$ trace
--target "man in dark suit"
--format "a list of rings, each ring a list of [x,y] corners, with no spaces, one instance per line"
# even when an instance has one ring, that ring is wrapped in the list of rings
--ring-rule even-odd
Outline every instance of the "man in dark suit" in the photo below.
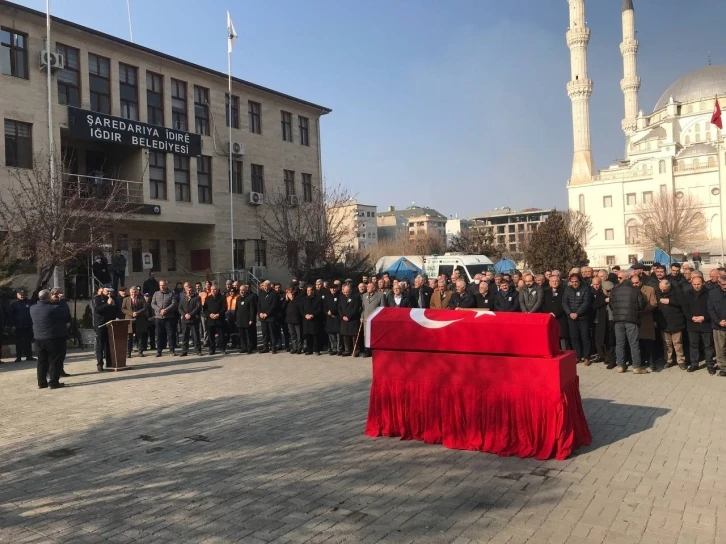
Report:
[[[263,346],[259,353],[276,353],[276,345],[275,347],[276,335],[275,329],[276,323],[276,318],[280,301],[278,293],[271,288],[271,282],[267,280],[260,284],[261,292],[259,296],[259,317],[262,327],[262,338]]]
[[[70,313],[67,305],[54,304],[51,300],[51,292],[47,290],[41,290],[38,295],[38,302],[30,308],[33,326],[33,331],[38,349],[38,358],[37,373],[38,387],[42,389],[50,387],[52,389],[60,388],[65,385],[59,382],[61,367],[61,362],[65,352],[65,345],[68,334],[66,324],[70,318]]]
[[[178,311],[182,326],[182,349],[181,356],[186,356],[188,352],[189,337],[191,335],[197,355],[202,355],[201,348],[199,322],[202,309],[199,297],[193,289],[190,283],[186,282],[184,285],[184,293],[178,303]]]
[[[148,327],[149,315],[149,306],[140,294],[138,286],[131,287],[130,296],[123,299],[121,307],[122,312],[125,319],[134,320],[128,327],[127,357],[131,357],[134,341],[136,341],[140,357],[144,357],[144,352],[147,348]]]
[[[426,283],[423,277],[419,275],[414,280],[414,287],[410,290],[409,297],[409,306],[415,308],[430,308],[430,302],[433,292]]]
[[[240,295],[237,302],[236,317],[237,327],[239,331],[240,341],[239,353],[244,353],[251,354],[256,347],[257,329],[257,319],[258,309],[257,296],[251,292],[248,286],[243,284],[240,288]]]

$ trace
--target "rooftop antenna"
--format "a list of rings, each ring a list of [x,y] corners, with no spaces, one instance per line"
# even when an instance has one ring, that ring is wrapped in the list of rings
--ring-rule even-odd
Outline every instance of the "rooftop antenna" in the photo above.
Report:
[[[712,64],[711,52],[709,49],[708,56],[708,65],[711,66]]]
[[[133,35],[132,28],[131,15],[130,4],[130,0],[126,0],[127,5],[128,21],[129,28],[130,40],[133,44]]]

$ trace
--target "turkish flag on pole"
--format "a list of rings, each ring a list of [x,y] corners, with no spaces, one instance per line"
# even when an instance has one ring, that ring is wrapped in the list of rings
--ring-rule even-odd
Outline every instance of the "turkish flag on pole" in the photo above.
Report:
[[[718,98],[716,98],[713,115],[712,114],[711,123],[718,127],[719,129],[723,129],[723,125],[721,115],[721,109],[719,103]]]

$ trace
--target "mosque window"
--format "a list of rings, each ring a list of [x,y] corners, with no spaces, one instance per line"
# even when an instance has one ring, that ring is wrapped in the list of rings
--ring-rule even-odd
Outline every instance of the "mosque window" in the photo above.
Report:
[[[692,164],[693,168],[697,168],[700,166],[700,162],[698,158],[694,158],[696,159],[693,159]]]
[[[646,147],[647,150],[650,151],[652,147],[651,142],[647,142]]]
[[[694,126],[694,131],[696,132],[700,132],[700,123],[696,123],[695,128]]]
[[[716,165],[716,157],[712,156],[708,158],[708,166],[711,167],[715,167]]]
[[[697,143],[701,141],[701,138],[700,133],[697,132],[695,135],[695,142]]]
[[[661,184],[663,185],[660,185],[660,192],[661,196],[665,196],[667,193],[667,187],[665,184]]]
[[[626,195],[626,205],[631,206],[635,206],[637,202],[636,201],[636,194],[634,193],[630,193]]]
[[[686,112],[689,113],[693,113],[693,105],[691,104],[692,105],[688,105]]]
[[[711,132],[709,131],[708,130],[705,134],[705,139],[706,141],[710,141],[711,139]]]
[[[690,145],[691,141],[690,135],[689,137],[688,134],[685,138],[685,144],[686,146]]]
[[[662,161],[659,161],[659,173],[662,174],[666,172],[666,164],[664,160],[660,160]]]
[[[610,195],[603,197],[603,207],[606,208],[611,208],[612,206],[612,196]]]
[[[578,201],[579,206],[579,210],[581,213],[585,213],[585,196],[582,194],[580,194],[579,197],[579,203]]]

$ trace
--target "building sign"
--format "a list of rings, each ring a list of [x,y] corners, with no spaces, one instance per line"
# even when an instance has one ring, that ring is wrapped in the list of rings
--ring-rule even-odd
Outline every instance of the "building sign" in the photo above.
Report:
[[[68,122],[71,137],[82,140],[88,140],[119,144],[171,153],[184,156],[201,156],[201,139],[200,135],[155,125],[148,124],[72,107],[68,107]]]

